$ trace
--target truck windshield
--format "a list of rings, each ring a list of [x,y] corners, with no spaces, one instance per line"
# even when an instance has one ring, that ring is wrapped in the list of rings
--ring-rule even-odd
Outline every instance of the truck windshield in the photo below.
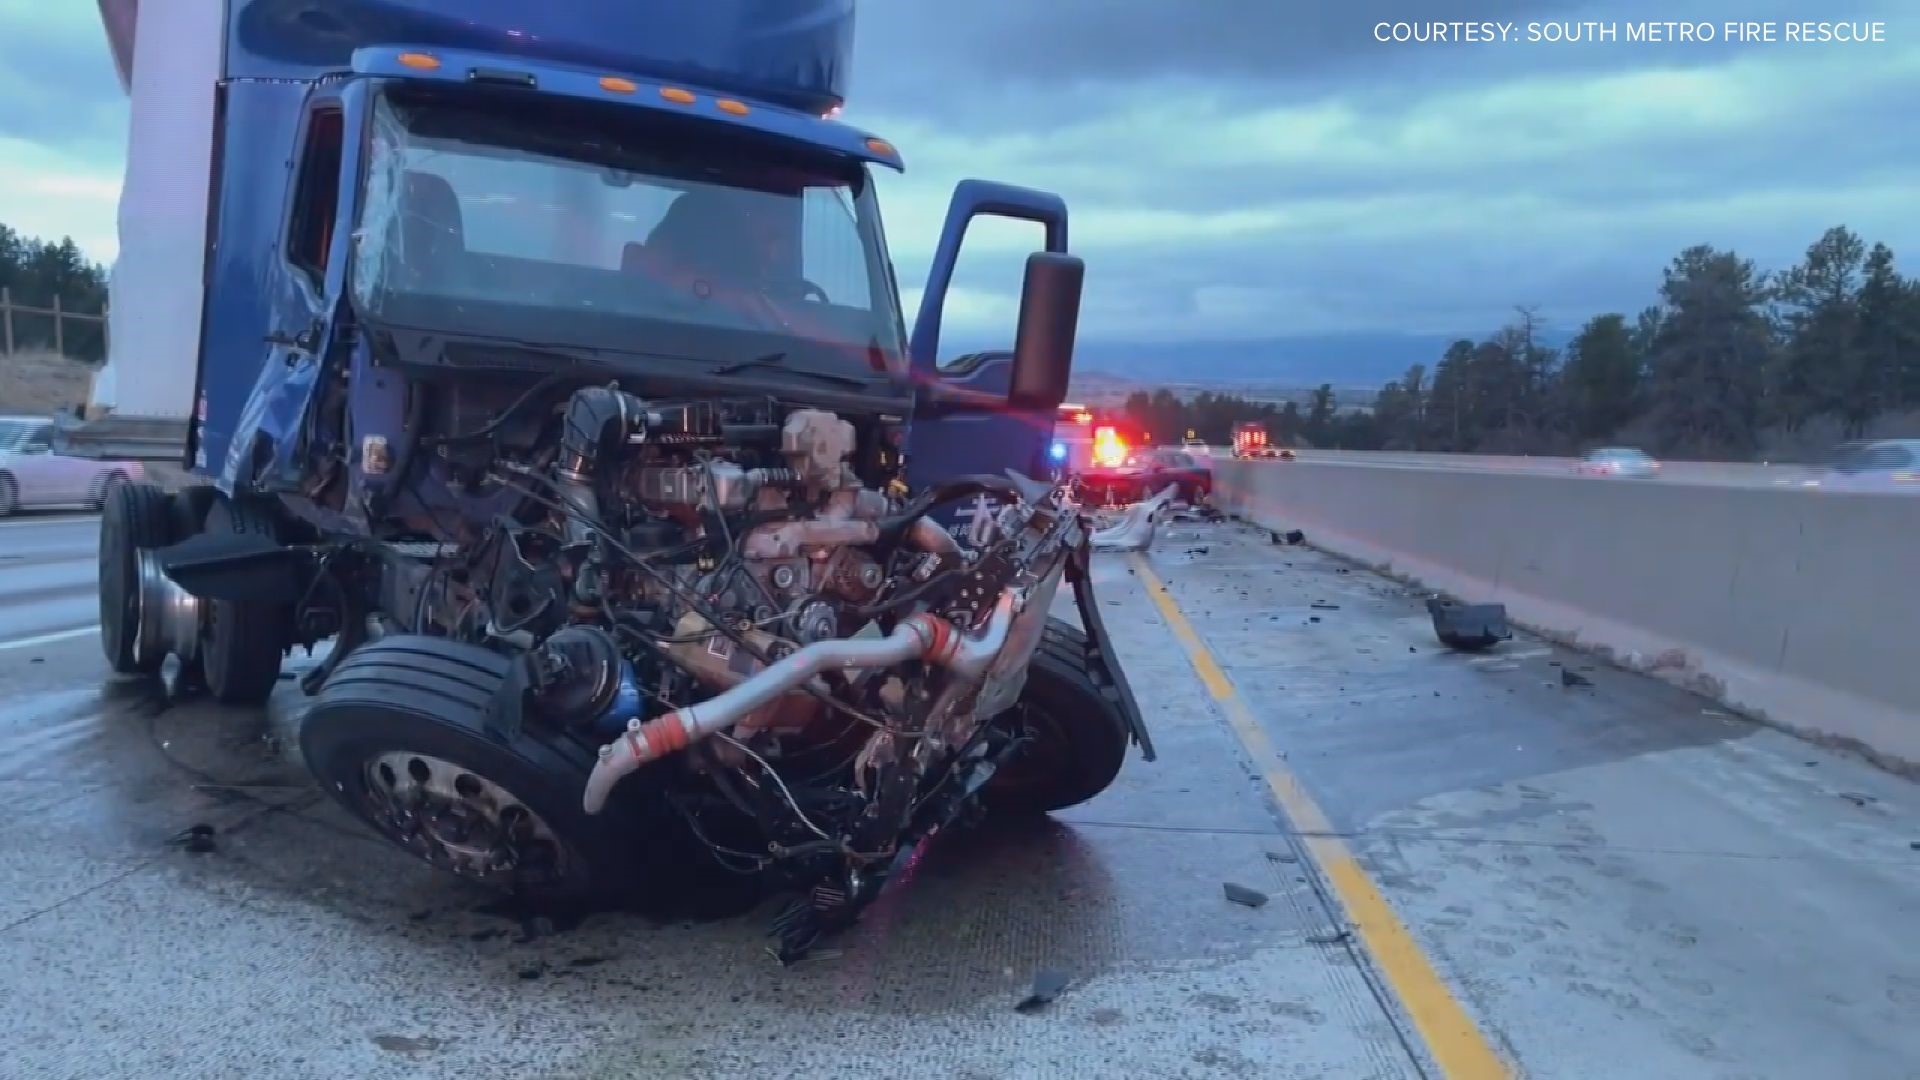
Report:
[[[387,98],[377,102],[353,267],[355,305],[368,318],[425,330],[474,333],[540,343],[682,356],[725,364],[780,353],[779,367],[884,379],[904,374],[904,338],[872,189],[861,165],[744,142],[736,132],[681,120],[673,127],[630,108],[562,112],[535,98],[522,105]]]

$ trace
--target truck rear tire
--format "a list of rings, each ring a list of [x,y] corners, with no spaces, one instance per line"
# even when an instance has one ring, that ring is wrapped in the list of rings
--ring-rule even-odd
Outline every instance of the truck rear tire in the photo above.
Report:
[[[278,682],[291,631],[292,612],[280,605],[212,599],[205,601],[206,614],[198,650],[207,688],[214,700],[230,705],[257,705],[265,702]],[[253,505],[218,498],[207,508],[202,528],[206,531],[229,530],[239,533],[275,534],[275,522],[269,512]]]
[[[1035,816],[1085,803],[1110,787],[1123,768],[1129,744],[1129,732],[1123,716],[1087,675],[1087,638],[1079,628],[1050,617],[1033,657],[1022,696],[1005,717],[1033,739],[990,779],[981,795],[990,813],[999,816]]]
[[[388,840],[437,868],[550,905],[635,906],[667,882],[663,875],[649,873],[649,846],[669,833],[643,813],[644,777],[628,780],[597,816],[585,813],[581,799],[594,758],[589,748],[565,736],[527,725],[509,736],[490,729],[485,719],[510,670],[510,659],[478,646],[422,635],[395,635],[361,646],[329,677],[301,724],[300,746],[310,772],[346,809]]]
[[[169,497],[158,487],[148,482],[117,485],[103,503],[98,545],[98,575],[99,621],[103,650],[112,670],[120,674],[151,674],[158,671],[169,652],[166,642],[140,640],[142,586],[140,581],[139,550],[167,546],[173,542]]]

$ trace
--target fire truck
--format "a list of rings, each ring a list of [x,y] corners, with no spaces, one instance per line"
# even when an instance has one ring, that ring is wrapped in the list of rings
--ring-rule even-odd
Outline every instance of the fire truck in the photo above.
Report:
[[[1063,402],[1058,408],[1050,457],[1053,466],[1059,473],[1070,476],[1077,475],[1095,467],[1116,467],[1124,463],[1133,448],[1114,424],[1104,423],[1087,405]]]
[[[1238,458],[1275,458],[1292,461],[1295,455],[1290,448],[1271,446],[1265,425],[1257,421],[1247,421],[1236,424],[1233,433],[1233,457]]]

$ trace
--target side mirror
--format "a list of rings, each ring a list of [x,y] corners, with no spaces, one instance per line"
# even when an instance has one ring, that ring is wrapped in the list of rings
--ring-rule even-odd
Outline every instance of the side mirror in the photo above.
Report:
[[[1075,256],[1056,252],[1036,252],[1027,257],[1007,400],[1008,407],[1017,411],[1044,411],[1056,409],[1067,397],[1084,279],[1084,261]]]

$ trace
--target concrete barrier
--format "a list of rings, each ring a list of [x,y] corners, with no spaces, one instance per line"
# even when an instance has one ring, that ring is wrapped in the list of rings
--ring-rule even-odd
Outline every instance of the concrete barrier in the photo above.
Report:
[[[1314,545],[1467,600],[1504,602],[1515,621],[1553,638],[1596,650],[1616,662],[1681,683],[1766,722],[1856,747],[1897,768],[1920,768],[1920,497],[1634,482],[1437,468],[1355,468],[1330,463],[1215,461],[1216,499],[1230,512],[1270,528],[1300,528]]]

